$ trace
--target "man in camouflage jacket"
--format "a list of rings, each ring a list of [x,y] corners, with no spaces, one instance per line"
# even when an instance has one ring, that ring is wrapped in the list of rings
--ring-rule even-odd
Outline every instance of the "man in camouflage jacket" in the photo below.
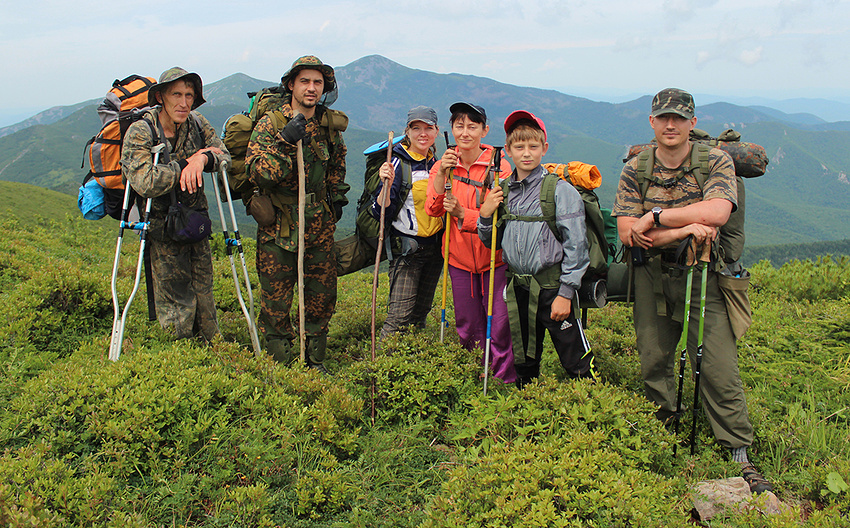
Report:
[[[124,176],[135,191],[143,197],[152,199],[148,240],[154,279],[154,293],[157,317],[162,327],[172,332],[178,338],[201,337],[208,341],[218,333],[215,304],[213,296],[213,275],[211,253],[208,238],[196,243],[175,243],[165,232],[165,219],[171,202],[170,191],[175,190],[177,201],[206,215],[208,206],[204,191],[203,172],[217,171],[221,164],[230,162],[230,156],[210,123],[194,110],[204,102],[200,76],[176,67],[165,71],[149,92],[149,105],[154,108],[129,127],[124,139],[121,163]],[[152,146],[164,140],[166,147],[161,154],[157,165],[153,164]]]
[[[634,157],[624,168],[621,174],[613,210],[622,243],[646,254],[646,263],[634,265],[635,288],[634,321],[646,396],[658,406],[657,416],[664,421],[676,420],[677,402],[677,386],[675,373],[676,349],[683,327],[685,309],[690,310],[688,348],[692,352],[696,350],[700,313],[699,302],[685,307],[686,273],[676,266],[675,250],[679,242],[692,235],[698,247],[711,242],[737,206],[737,186],[733,162],[725,152],[713,148],[708,155],[709,172],[701,189],[690,163],[692,147],[689,136],[696,124],[693,97],[686,91],[668,87],[653,98],[650,120],[657,144],[649,185],[643,197],[637,175],[638,156]],[[708,275],[704,316],[704,349],[700,377],[701,400],[717,443],[731,450],[731,458],[741,464],[743,476],[754,493],[771,490],[772,486],[748,461],[746,449],[752,443],[754,435],[737,361],[737,349],[724,298],[719,287],[717,273],[711,271]],[[700,299],[700,280],[693,280],[691,299]]]
[[[306,181],[304,285],[308,365],[323,371],[329,322],[335,309],[337,286],[334,240],[335,225],[341,216],[349,186],[344,182],[346,149],[341,133],[348,121],[344,114],[326,108],[321,102],[330,95],[335,95],[334,70],[312,55],[297,59],[280,80],[285,92],[280,108],[268,111],[257,123],[247,148],[246,163],[251,181],[274,204],[275,220],[269,225],[258,227],[257,268],[262,291],[262,306],[259,323],[266,349],[277,362],[288,363],[293,357],[292,344],[297,336],[289,316],[298,270],[298,190],[297,141],[302,140]]]

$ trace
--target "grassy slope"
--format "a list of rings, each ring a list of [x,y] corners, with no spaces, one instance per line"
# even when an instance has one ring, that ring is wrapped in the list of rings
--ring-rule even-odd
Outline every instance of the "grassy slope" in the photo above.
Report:
[[[122,360],[116,365],[105,360],[111,310],[108,286],[114,234],[72,214],[45,219],[37,209],[20,209],[13,215],[0,212],[0,328],[0,363],[4,379],[0,393],[0,443],[7,449],[0,464],[0,492],[0,521],[23,527],[10,505],[41,518],[40,526],[51,526],[51,515],[60,515],[73,524],[142,526],[153,524],[331,526],[429,526],[551,523],[549,515],[572,513],[579,524],[651,526],[686,524],[688,482],[735,475],[734,465],[723,461],[704,422],[697,457],[670,457],[669,441],[642,400],[629,311],[618,304],[591,313],[589,333],[603,382],[594,386],[564,382],[554,354],[546,348],[541,386],[521,392],[495,386],[490,399],[480,399],[476,357],[436,343],[438,309],[424,334],[395,343],[396,356],[380,358],[374,369],[368,368],[370,274],[362,273],[340,279],[340,298],[329,339],[335,381],[256,361],[232,342],[249,343],[220,240],[214,241],[217,301],[223,340],[206,349],[185,343],[173,343],[145,318],[140,300],[133,306]],[[837,482],[850,481],[848,334],[850,327],[850,263],[837,266],[756,267],[753,272],[755,324],[741,344],[741,368],[758,437],[751,452],[789,504],[803,504],[783,517],[731,516],[724,526],[786,526],[805,513],[809,526],[842,526],[850,510],[850,498]],[[369,421],[368,371],[378,374],[378,425]],[[134,244],[129,240],[121,271],[121,294],[126,298],[133,269]],[[58,195],[49,210],[74,213],[72,201]],[[379,323],[385,309],[386,275],[379,291]],[[39,190],[32,193],[46,204],[53,194]],[[554,506],[548,514],[535,506]]]

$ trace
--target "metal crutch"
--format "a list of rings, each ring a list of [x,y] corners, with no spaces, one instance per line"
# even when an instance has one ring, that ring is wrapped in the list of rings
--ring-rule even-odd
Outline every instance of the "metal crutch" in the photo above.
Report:
[[[222,164],[220,169],[219,174],[226,197],[234,233],[234,237],[230,238],[224,213],[218,185],[213,185],[218,206],[227,254],[229,258],[238,300],[243,313],[247,321],[250,336],[255,355],[260,358],[262,352],[255,322],[254,302],[251,284],[245,260],[244,252],[232,202],[227,173],[226,164]],[[234,246],[237,250],[241,263],[248,299],[248,306],[244,301],[233,253]]]
[[[148,197],[142,218],[140,222],[130,222],[123,220],[127,215],[131,192],[130,183],[126,182],[121,217],[112,274],[111,286],[114,314],[112,333],[108,358],[112,361],[117,361],[120,357],[126,320],[132,302],[139,288],[144,258],[144,253],[149,225],[149,217],[152,200]],[[123,239],[123,235],[125,228],[140,232],[140,244],[135,277],[134,286],[122,312],[118,298],[117,283],[118,270]],[[159,156],[165,145],[161,143],[151,148],[154,167],[158,164]]]

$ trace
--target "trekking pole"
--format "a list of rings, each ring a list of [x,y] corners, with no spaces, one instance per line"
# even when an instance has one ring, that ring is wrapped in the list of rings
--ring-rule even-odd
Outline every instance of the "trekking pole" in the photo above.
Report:
[[[699,258],[701,269],[700,311],[698,327],[698,338],[696,354],[695,371],[695,381],[692,429],[691,432],[691,455],[695,455],[696,435],[696,426],[698,411],[700,379],[701,365],[702,361],[705,309],[707,286],[708,264],[710,259],[711,245],[711,240],[706,240],[704,244],[702,253]]]
[[[260,358],[262,353],[254,317],[254,302],[252,289],[245,260],[244,252],[232,202],[232,198],[229,187],[226,164],[221,164],[219,174],[226,195],[232,225],[234,232],[234,237],[230,239],[227,224],[223,209],[218,185],[213,185],[221,221],[225,245],[230,264],[238,301],[248,324],[249,333],[255,355]],[[236,267],[233,252],[233,247],[237,249],[241,262],[248,300],[247,307],[243,298],[239,278]]]
[[[380,211],[379,228],[373,278],[372,291],[371,322],[371,356],[373,363],[376,358],[376,311],[377,291],[379,279],[379,269],[381,258],[381,254],[384,241],[385,219],[385,197],[389,194],[389,190],[385,184],[379,196],[380,204]],[[388,134],[387,147],[387,163],[392,164],[393,133],[391,130]]]
[[[443,279],[442,286],[441,322],[440,333],[440,342],[443,343],[445,338],[446,320],[446,309],[447,297],[448,275],[449,251],[450,228],[451,214],[446,212],[445,224],[444,247]],[[452,191],[453,168],[450,168],[448,177],[445,182],[444,191],[446,197]],[[446,143],[447,150],[452,147],[449,143],[448,131],[444,131],[444,135]]]
[[[302,146],[304,141],[299,139],[296,146],[296,154],[298,173],[298,272],[297,280],[298,294],[298,304],[300,355],[302,364],[307,364],[306,345],[304,279],[305,237],[305,231],[306,183],[306,179]]]
[[[122,347],[124,330],[129,309],[139,287],[144,259],[144,255],[149,224],[149,215],[152,201],[149,197],[146,201],[145,210],[140,222],[129,222],[125,220],[129,206],[131,191],[130,183],[126,182],[122,208],[121,218],[112,273],[111,286],[114,315],[108,359],[115,362],[119,359]],[[119,303],[117,287],[117,280],[121,249],[123,242],[123,234],[125,229],[140,231],[140,244],[134,284],[133,288],[122,312]],[[153,165],[157,166],[161,151],[164,149],[164,143],[160,143],[150,149],[153,154]]]
[[[497,225],[498,208],[493,212],[492,221],[492,228],[490,252],[490,267],[487,316],[486,338],[485,345],[484,378],[483,391],[484,397],[487,394],[491,348],[491,335],[494,297],[494,286],[495,264],[497,237]],[[492,190],[495,190],[500,184],[500,175],[501,151],[502,147],[494,147],[494,159],[490,159],[493,164],[494,177]]]
[[[685,309],[682,332],[678,346],[680,353],[679,362],[678,385],[676,412],[674,419],[674,434],[678,437],[681,418],[684,380],[684,374],[687,357],[687,346],[692,295],[691,295],[693,274],[695,262],[687,261],[688,268],[686,278],[686,284],[684,305]],[[678,441],[673,444],[673,456],[677,454]],[[685,241],[689,247],[693,241],[693,237],[689,236]],[[694,248],[694,261],[696,253],[696,248]]]

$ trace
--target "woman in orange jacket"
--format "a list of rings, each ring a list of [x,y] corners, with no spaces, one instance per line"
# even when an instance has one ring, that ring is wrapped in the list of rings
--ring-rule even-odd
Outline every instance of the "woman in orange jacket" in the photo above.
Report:
[[[477,223],[480,206],[490,186],[487,169],[493,164],[493,147],[480,142],[488,133],[486,112],[482,107],[464,102],[457,102],[450,107],[452,132],[457,146],[446,151],[441,159],[431,168],[425,209],[430,216],[441,217],[450,214],[449,237],[449,273],[451,277],[456,325],[461,344],[468,349],[483,348],[486,339],[487,311],[490,264],[490,250],[481,243],[477,234]],[[502,293],[506,287],[505,267],[499,250],[496,254],[496,266],[494,272],[494,294],[491,339],[492,375],[508,384],[516,381],[507,309]],[[511,171],[509,163],[502,158],[500,166],[503,177],[507,177]],[[452,187],[447,194],[445,184],[452,169]]]

